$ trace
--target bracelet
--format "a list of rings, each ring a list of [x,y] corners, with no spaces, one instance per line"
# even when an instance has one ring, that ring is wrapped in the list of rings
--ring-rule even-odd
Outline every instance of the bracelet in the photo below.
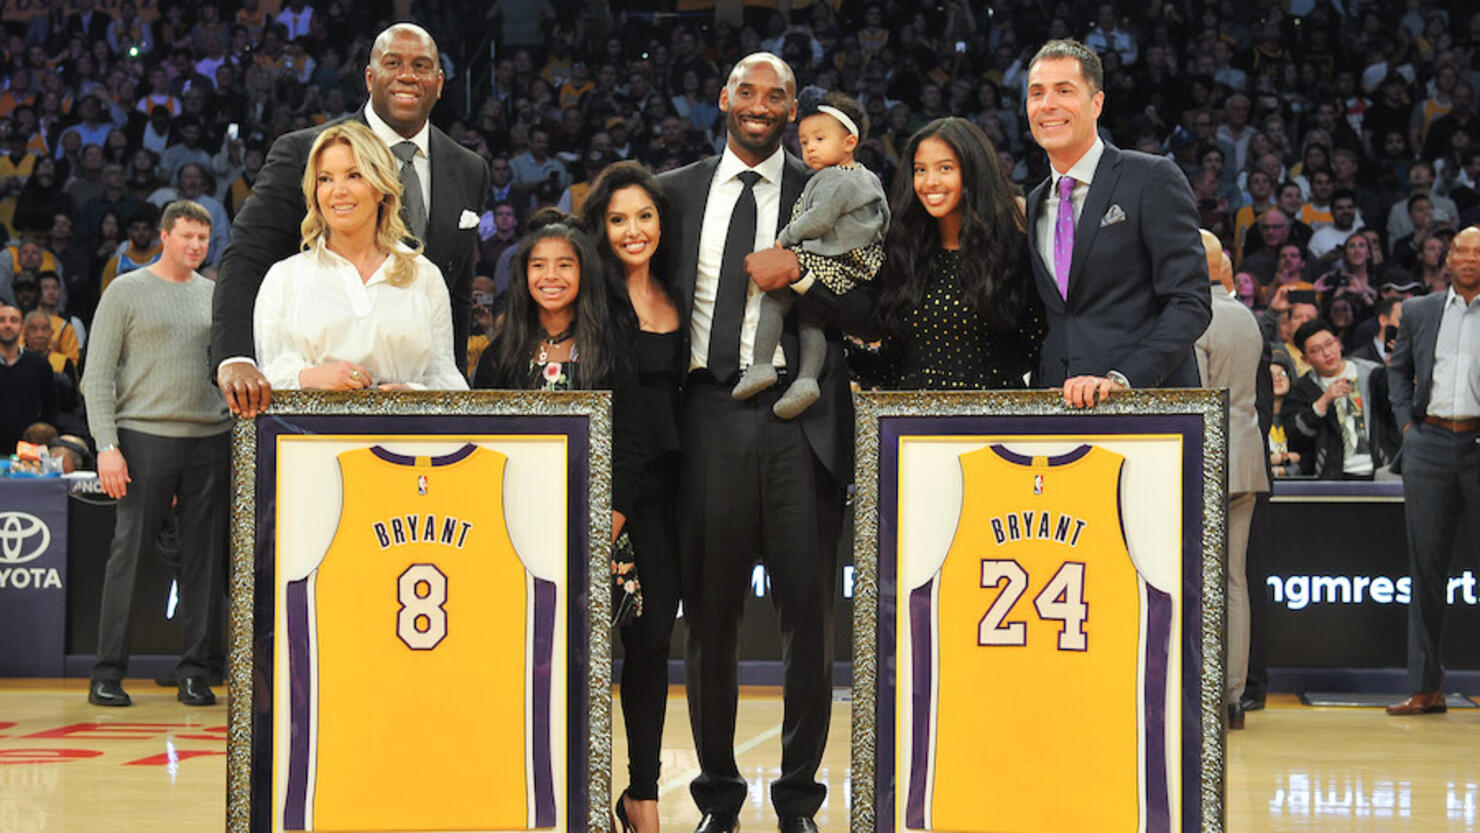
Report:
[[[116,451],[120,447],[115,443],[111,443],[98,448],[98,455],[111,451]]]

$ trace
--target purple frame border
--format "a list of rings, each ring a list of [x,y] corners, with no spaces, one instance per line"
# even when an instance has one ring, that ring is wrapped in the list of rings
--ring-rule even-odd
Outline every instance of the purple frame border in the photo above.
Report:
[[[1182,760],[1181,764],[1182,830],[1202,830],[1201,757],[1204,743],[1201,713],[1204,498],[1202,482],[1206,433],[1202,414],[1139,415],[1094,414],[1053,416],[878,416],[878,582],[875,643],[878,669],[896,669],[898,585],[897,573],[898,443],[901,436],[1000,435],[1067,435],[1089,439],[1099,435],[1179,434],[1184,440],[1182,479],[1184,493],[1182,536],[1183,583],[1182,592]],[[896,693],[892,674],[879,673],[875,693],[874,833],[895,833],[895,752],[898,741],[893,732]],[[887,719],[888,731],[878,731]]]
[[[255,548],[253,600],[251,723],[251,759],[259,763],[272,761],[273,705],[272,697],[275,554],[276,441],[281,435],[304,434],[367,435],[367,440],[402,435],[463,437],[488,434],[566,436],[569,442],[568,564],[569,590],[567,624],[570,651],[567,684],[567,831],[588,829],[589,799],[586,783],[589,764],[589,643],[588,533],[591,435],[589,417],[570,415],[407,415],[317,414],[309,415],[275,414],[256,419]],[[251,774],[249,830],[253,833],[272,833],[272,767],[253,765]]]

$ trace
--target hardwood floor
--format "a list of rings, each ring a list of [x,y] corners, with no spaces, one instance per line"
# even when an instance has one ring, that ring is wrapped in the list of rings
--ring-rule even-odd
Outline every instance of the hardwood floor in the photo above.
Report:
[[[187,708],[174,700],[174,690],[131,679],[126,686],[136,705],[122,710],[87,705],[85,680],[0,680],[0,833],[104,831],[166,833],[223,829],[226,706]],[[1268,709],[1248,715],[1248,729],[1231,735],[1228,746],[1228,830],[1232,833],[1275,831],[1451,831],[1480,829],[1480,709],[1453,710],[1444,715],[1396,719],[1374,709],[1308,709],[1286,694],[1273,698]],[[737,729],[737,757],[750,789],[741,822],[745,831],[773,831],[776,821],[768,799],[769,784],[778,774],[781,702],[775,689],[745,689]],[[665,830],[686,833],[699,821],[686,787],[698,768],[689,740],[682,688],[669,703],[659,807]],[[823,832],[844,833],[848,824],[848,703],[835,704],[829,749],[821,777],[829,786],[829,797],[816,819]],[[618,730],[614,760],[625,761],[624,743]],[[612,779],[617,790],[626,784],[625,770]]]

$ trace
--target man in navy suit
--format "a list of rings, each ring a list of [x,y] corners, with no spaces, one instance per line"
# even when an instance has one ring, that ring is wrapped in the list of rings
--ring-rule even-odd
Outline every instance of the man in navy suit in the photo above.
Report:
[[[1055,40],[1043,45],[1029,64],[1027,110],[1032,135],[1049,157],[1052,173],[1027,199],[1027,220],[1036,283],[1047,312],[1049,328],[1036,378],[1041,385],[1061,387],[1070,407],[1089,407],[1118,389],[1197,386],[1199,379],[1193,344],[1211,321],[1209,278],[1198,231],[1198,214],[1188,182],[1172,160],[1118,149],[1099,138],[1096,125],[1104,103],[1103,70],[1097,54],[1075,40]]]
[[[796,419],[782,420],[771,411],[794,373],[797,339],[793,312],[774,360],[781,383],[748,400],[735,400],[730,392],[752,351],[762,291],[795,291],[799,303],[827,322],[855,327],[865,321],[872,301],[866,287],[838,296],[812,277],[824,264],[806,252],[772,248],[811,172],[781,147],[782,134],[796,112],[796,80],[790,68],[776,55],[755,52],[738,61],[718,99],[729,131],[725,152],[660,176],[674,209],[664,234],[676,299],[690,344],[681,426],[684,460],[680,504],[683,607],[689,630],[686,659],[689,714],[701,771],[690,790],[703,816],[696,833],[728,833],[735,830],[748,787],[734,760],[739,626],[754,563],[766,566],[782,632],[784,710],[781,773],[771,790],[782,833],[816,833],[813,817],[827,791],[815,778],[826,743],[831,704],[832,618],[838,580],[837,552],[845,487],[853,469],[853,409],[839,331],[829,326],[827,356],[819,380],[823,397]]]
[[[1398,716],[1446,712],[1441,686],[1443,676],[1441,642],[1449,569],[1457,527],[1462,519],[1471,526],[1472,540],[1480,542],[1480,226],[1469,226],[1453,238],[1446,262],[1453,276],[1451,288],[1405,302],[1398,334],[1387,369],[1393,413],[1403,432],[1402,471],[1412,587],[1408,621],[1408,678],[1412,694],[1406,701],[1387,707],[1388,714]]]
[[[442,273],[450,292],[454,334],[453,359],[460,368],[466,362],[466,342],[471,322],[471,286],[479,240],[477,217],[489,188],[489,167],[481,158],[429,123],[429,116],[442,91],[444,79],[435,42],[423,28],[403,22],[387,28],[375,40],[365,74],[370,100],[363,110],[350,117],[366,124],[396,153],[396,145],[409,142],[413,149],[410,166],[415,172],[425,231],[411,230],[425,242],[424,254]],[[271,387],[253,363],[253,312],[257,292],[269,266],[298,252],[306,209],[301,184],[312,143],[328,124],[285,134],[273,143],[250,196],[233,223],[231,239],[223,255],[214,296],[211,356],[223,394],[234,412],[250,418],[270,404]],[[410,192],[403,199],[403,206],[411,202]]]

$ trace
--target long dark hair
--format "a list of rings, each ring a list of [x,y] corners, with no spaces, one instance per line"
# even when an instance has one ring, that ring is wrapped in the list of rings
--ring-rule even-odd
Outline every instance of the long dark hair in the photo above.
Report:
[[[609,307],[610,319],[617,325],[620,338],[631,338],[640,326],[627,290],[624,266],[611,247],[606,234],[606,215],[613,195],[618,191],[634,186],[643,188],[657,209],[660,232],[659,244],[652,254],[649,266],[655,283],[672,303],[675,299],[675,292],[664,264],[667,248],[669,205],[665,191],[654,175],[636,161],[620,161],[607,166],[594,182],[583,205],[582,220],[592,237],[611,297]],[[620,351],[617,361],[630,359],[629,351]]]
[[[579,353],[579,370],[574,381],[580,389],[608,388],[612,381],[612,351],[607,330],[608,307],[607,294],[600,275],[599,259],[589,238],[576,218],[553,209],[538,211],[530,220],[527,232],[520,241],[511,265],[511,276],[504,324],[499,338],[495,387],[504,388],[526,388],[530,378],[530,362],[537,343],[545,334],[539,322],[539,307],[531,299],[528,286],[527,267],[533,247],[542,240],[559,239],[568,243],[575,253],[580,267],[580,284],[574,306],[574,340]]]
[[[1015,198],[1014,188],[1001,167],[995,147],[980,128],[964,118],[949,117],[934,120],[912,135],[901,153],[891,190],[892,221],[885,242],[886,259],[879,276],[880,300],[876,315],[883,333],[894,338],[903,338],[903,312],[920,305],[935,253],[942,248],[938,224],[922,207],[913,186],[913,159],[922,140],[933,138],[946,142],[958,159],[962,186],[959,274],[967,308],[982,317],[990,327],[1015,328],[1029,288],[1023,278],[1027,242],[1025,217]]]

